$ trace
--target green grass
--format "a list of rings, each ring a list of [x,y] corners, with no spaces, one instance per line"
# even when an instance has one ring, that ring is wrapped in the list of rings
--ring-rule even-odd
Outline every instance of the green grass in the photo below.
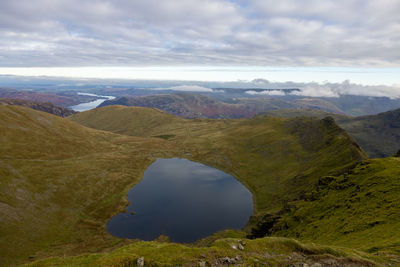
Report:
[[[130,188],[140,181],[145,170],[156,158],[183,157],[212,166],[232,174],[253,193],[255,212],[254,221],[264,214],[281,210],[285,203],[300,198],[326,173],[341,166],[363,160],[366,156],[346,133],[329,120],[307,119],[286,119],[265,117],[237,120],[216,120],[206,119],[186,120],[166,114],[158,110],[120,106],[99,108],[73,116],[70,120],[18,106],[0,106],[0,171],[1,177],[0,204],[0,255],[2,263],[8,265],[51,256],[74,255],[85,253],[97,253],[121,246],[131,241],[114,238],[108,234],[105,227],[107,221],[114,215],[124,210],[127,204],[126,195]],[[76,121],[94,129],[84,127]],[[167,138],[153,138],[162,136]]]
[[[337,266],[348,264],[353,264],[350,266],[378,266],[382,261],[375,257],[353,250],[334,247],[318,246],[314,244],[303,244],[292,239],[282,238],[271,237],[254,240],[232,238],[219,239],[207,247],[196,247],[170,243],[150,242],[136,242],[108,253],[87,254],[74,257],[59,257],[51,258],[35,262],[26,266],[36,267],[55,266],[136,266],[137,259],[143,257],[145,262],[145,266],[199,266],[200,261],[208,265],[221,263],[221,259],[228,257],[232,259],[237,258],[237,266],[290,266],[290,264],[298,264],[305,263],[312,264],[318,262],[323,264],[329,262],[338,264]],[[239,242],[245,245],[243,250],[236,249],[231,246],[238,246]]]
[[[321,175],[329,170],[351,162],[364,159],[366,156],[348,136],[345,132],[333,124],[331,125],[319,120],[306,118],[298,119],[282,119],[266,117],[257,117],[253,119],[229,120],[215,120],[207,119],[185,120],[156,110],[133,107],[115,106],[109,106],[73,115],[71,119],[86,126],[132,136],[148,137],[162,135],[175,136],[169,140],[179,147],[185,157],[219,168],[232,174],[250,189],[254,194],[256,213],[274,210],[281,207],[283,201],[301,193]],[[141,125],[146,121],[151,121],[152,128],[148,126],[145,131]],[[295,183],[302,176],[301,186]],[[148,119],[151,113],[152,120]]]
[[[271,116],[288,118],[301,117],[311,117],[322,118],[328,116],[328,115],[333,117],[339,126],[346,130],[357,142],[369,156],[374,158],[379,157],[386,157],[391,156],[400,149],[399,141],[400,139],[400,126],[399,122],[400,118],[400,109],[393,110],[375,115],[354,117],[329,113],[324,111],[301,109],[282,109],[280,110],[270,111],[264,114]]]
[[[322,177],[312,190],[303,199],[292,203],[292,209],[284,215],[280,222],[276,225],[273,234],[295,237],[299,239],[326,244],[350,247],[370,252],[390,253],[399,254],[400,250],[400,203],[400,158],[384,158],[365,161],[357,165],[344,174]]]

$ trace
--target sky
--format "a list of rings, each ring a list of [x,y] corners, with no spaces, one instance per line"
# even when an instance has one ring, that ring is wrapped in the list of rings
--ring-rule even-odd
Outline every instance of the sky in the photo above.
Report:
[[[400,0],[170,0],[0,0],[0,74],[11,74],[16,75],[106,78],[206,80],[249,80],[260,78],[276,81],[315,82],[340,82],[347,80],[367,85],[400,85]]]

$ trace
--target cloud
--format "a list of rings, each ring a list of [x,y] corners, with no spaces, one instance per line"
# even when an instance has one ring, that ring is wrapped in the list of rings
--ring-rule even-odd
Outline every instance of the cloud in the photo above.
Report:
[[[282,96],[286,94],[282,91],[278,90],[270,90],[258,91],[250,90],[245,92],[248,94],[253,95],[259,95],[276,96]]]
[[[296,91],[291,94],[296,95],[315,97],[339,97],[340,95],[337,91],[332,89],[331,87],[327,85],[314,84],[310,84],[303,87],[301,87],[301,91]]]
[[[291,93],[295,95],[318,97],[339,97],[342,95],[358,95],[362,96],[383,97],[388,97],[394,99],[400,98],[400,86],[368,86],[357,84],[350,83],[349,81],[345,81],[341,83],[329,83],[323,84],[313,83],[305,84],[299,87],[302,91],[295,91]]]
[[[282,0],[278,2],[271,0],[205,0],[200,3],[196,0],[170,0],[166,1],[148,0],[57,0],[35,0],[35,4],[28,0],[1,0],[0,5],[0,67],[37,66],[91,66],[218,65],[311,66],[400,66],[400,4],[399,0]]]
[[[192,92],[213,92],[213,90],[209,88],[204,87],[195,85],[178,85],[180,86],[175,86],[163,88],[162,87],[158,88],[152,88],[152,90],[171,90],[175,91]]]

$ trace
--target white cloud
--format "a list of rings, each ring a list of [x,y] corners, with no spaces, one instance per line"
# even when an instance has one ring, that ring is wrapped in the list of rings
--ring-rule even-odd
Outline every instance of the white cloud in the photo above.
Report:
[[[349,81],[345,81],[341,83],[331,83],[321,84],[315,83],[305,84],[304,86],[300,86],[301,91],[292,92],[292,94],[296,95],[316,97],[338,97],[342,95],[359,95],[363,96],[384,97],[388,97],[394,99],[400,98],[400,86],[368,86],[357,84],[350,83]]]
[[[299,88],[302,90],[300,91],[296,91],[291,94],[296,95],[315,97],[339,97],[339,94],[333,90],[332,89],[332,88],[326,85],[312,84]]]
[[[178,86],[169,87],[163,88],[153,88],[153,90],[171,90],[175,91],[192,92],[213,92],[213,90],[209,88],[204,87],[195,85],[180,85]]]
[[[211,65],[307,66],[400,66],[400,1],[396,0],[232,0],[168,0],[164,1],[152,0],[35,0],[34,4],[29,0],[1,0],[0,8],[0,66],[6,67],[27,66],[41,67],[46,66],[102,66]]]
[[[282,96],[286,94],[282,91],[278,90],[270,90],[258,91],[250,90],[245,92],[248,94],[253,95],[258,95],[275,96]]]

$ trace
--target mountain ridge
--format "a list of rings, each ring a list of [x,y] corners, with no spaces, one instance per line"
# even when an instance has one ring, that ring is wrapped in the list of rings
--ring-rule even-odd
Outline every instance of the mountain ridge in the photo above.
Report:
[[[232,174],[253,193],[255,208],[255,220],[264,213],[280,210],[285,201],[296,199],[323,174],[332,169],[364,159],[365,155],[353,143],[346,133],[324,121],[313,119],[291,119],[263,118],[228,120],[216,120],[206,119],[186,120],[152,109],[112,106],[79,113],[66,119],[22,106],[0,105],[0,129],[3,134],[0,138],[0,160],[2,176],[0,217],[8,222],[1,225],[0,255],[4,262],[13,263],[63,254],[75,255],[87,252],[99,252],[124,245],[132,241],[114,238],[107,233],[104,226],[110,217],[126,208],[126,194],[131,187],[139,182],[147,166],[158,157],[182,157],[209,165]],[[95,123],[115,129],[119,134],[85,127],[72,121],[87,118],[94,114],[99,118]],[[318,132],[314,150],[306,138],[308,132],[301,129],[314,129]],[[301,176],[304,184],[287,188],[288,182]],[[149,123],[145,132],[137,125]],[[285,168],[277,168],[278,165],[285,165]],[[137,136],[126,136],[131,132]]]
[[[71,109],[54,105],[50,102],[44,102],[44,103],[26,100],[20,99],[0,98],[0,105],[15,105],[24,106],[37,110],[46,112],[55,115],[62,117],[66,117],[75,114],[76,112]]]

